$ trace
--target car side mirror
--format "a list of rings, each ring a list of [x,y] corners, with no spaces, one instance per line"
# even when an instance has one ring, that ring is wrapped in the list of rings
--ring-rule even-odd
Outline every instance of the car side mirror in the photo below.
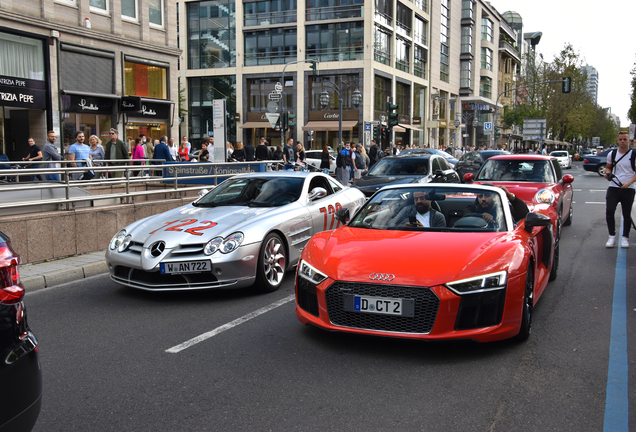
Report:
[[[524,228],[527,232],[531,233],[534,227],[544,226],[548,226],[552,223],[549,217],[543,214],[539,213],[533,213],[531,212],[526,215],[525,219]]]
[[[564,184],[569,184],[573,182],[574,180],[574,179],[573,175],[569,174],[565,174],[562,179]]]
[[[474,176],[474,174],[470,173],[465,173],[463,177],[463,181],[466,183],[472,183]]]
[[[323,198],[327,195],[327,191],[324,188],[320,187],[316,187],[310,191],[308,198],[311,201]]]
[[[440,169],[439,169],[435,171],[435,176],[438,177],[442,177],[443,175],[443,171]]]
[[[336,220],[337,220],[343,224],[346,224],[350,219],[349,209],[347,208],[343,208],[341,209],[340,209],[335,212],[335,216]]]

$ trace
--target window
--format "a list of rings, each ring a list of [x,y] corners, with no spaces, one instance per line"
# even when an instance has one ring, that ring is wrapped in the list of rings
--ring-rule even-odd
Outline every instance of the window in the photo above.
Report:
[[[449,46],[450,6],[450,0],[441,0],[441,10],[440,33],[441,46],[440,47],[440,81],[449,82]]]
[[[391,35],[383,31],[379,27],[375,26],[374,31],[374,60],[378,62],[382,63],[386,65],[390,65],[391,53],[391,48],[390,43],[391,39]]]
[[[309,0],[305,3],[307,4],[306,21],[312,21],[334,19],[359,18],[363,16],[363,0],[331,0],[327,1],[323,0]]]
[[[399,82],[396,82],[396,103],[398,107],[397,111],[399,115],[404,116],[410,116],[411,108],[410,110],[411,103],[410,86]]]
[[[440,80],[445,82],[449,82],[449,63],[448,48],[445,44],[441,44],[440,59]]]
[[[392,95],[391,80],[386,78],[382,77],[376,75],[374,81],[374,119],[379,119],[381,115],[386,115],[387,107],[387,98]]]
[[[297,22],[297,4],[296,0],[265,0],[267,1],[252,2],[244,4],[244,25],[249,26],[266,25],[292,23]]]
[[[108,13],[108,1],[106,0],[90,0],[90,3],[89,1],[91,11],[104,12]]]
[[[410,72],[410,43],[397,37],[396,44],[396,68],[405,72]]]
[[[388,26],[392,26],[392,20],[393,12],[392,8],[393,2],[392,0],[375,0],[375,21],[384,24]]]
[[[468,54],[472,54],[472,27],[468,26],[462,27],[461,46],[461,54],[467,53]]]
[[[462,18],[467,18],[472,20],[473,18],[473,9],[474,5],[473,4],[473,0],[463,0],[462,3]]]
[[[490,42],[493,42],[493,22],[486,18],[482,18],[481,40],[486,40]]]
[[[418,46],[415,46],[414,57],[414,75],[418,77],[426,79],[427,50]]]
[[[212,0],[208,1],[186,3],[188,16],[188,66],[191,69],[236,67],[236,35],[235,12],[235,2],[228,0]]]
[[[149,10],[149,23],[158,26],[163,27],[163,0],[148,0]]]
[[[343,109],[354,109],[352,101],[352,96],[353,92],[356,88],[361,89],[359,79],[359,75],[322,75],[320,76],[310,76],[309,84],[310,88],[310,110],[314,111],[331,110],[337,110],[339,106],[338,94],[334,92],[331,84],[335,84],[340,88],[345,90],[342,95],[343,99]],[[321,93],[326,90],[330,98],[329,103],[326,108],[323,108],[320,99]]]
[[[188,134],[194,146],[199,146],[201,138],[208,135],[212,128],[212,122],[208,120],[214,119],[213,112],[213,99],[226,99],[226,103],[227,135],[226,140],[232,142],[236,142],[237,138],[236,133],[236,123],[233,113],[237,113],[236,96],[236,80],[235,76],[215,76],[213,77],[204,77],[188,78],[188,102],[189,100],[188,112],[190,121],[188,123],[189,127]]]
[[[363,21],[355,22],[348,22],[312,25],[306,26],[306,55],[308,58],[317,57],[321,61],[336,61],[355,60],[362,59],[364,46],[363,39]]]
[[[471,80],[472,66],[470,61],[462,60],[460,63],[460,88],[471,88]]]
[[[137,0],[121,0],[121,13],[123,18],[129,18],[134,20],[138,20],[138,4]]]
[[[492,59],[493,51],[487,48],[482,47],[481,50],[481,69],[490,70],[492,70]]]
[[[491,98],[492,92],[492,79],[487,77],[482,76],[480,80],[480,96],[487,98]]]
[[[422,11],[427,12],[428,12],[428,0],[415,0],[415,6],[421,9]]]
[[[297,31],[295,27],[293,28],[279,28],[256,32],[245,32],[245,52],[244,56],[245,60],[245,66],[280,64],[284,64],[297,58]]]
[[[406,36],[410,36],[411,32],[412,22],[412,11],[407,7],[403,5],[399,2],[397,2],[397,13],[396,17],[397,23],[397,33]]]
[[[428,23],[422,18],[416,16],[415,20],[414,35],[415,42],[419,43],[426,46],[427,44]]]
[[[276,83],[280,81],[280,77],[278,78],[267,78],[247,80],[247,83],[249,91],[248,99],[250,112],[263,112],[267,111],[269,100],[268,95],[274,91]],[[287,107],[293,107],[293,94],[292,94],[294,86],[287,85],[283,90],[284,104]],[[290,76],[286,76],[286,81],[288,82],[294,79]]]
[[[162,67],[125,61],[124,66],[124,76],[125,84],[124,94],[131,95],[154,98],[167,99],[167,74],[168,69]]]
[[[45,80],[45,70],[44,63],[43,44],[41,40],[4,33],[0,32],[0,75],[4,76],[42,81]]]

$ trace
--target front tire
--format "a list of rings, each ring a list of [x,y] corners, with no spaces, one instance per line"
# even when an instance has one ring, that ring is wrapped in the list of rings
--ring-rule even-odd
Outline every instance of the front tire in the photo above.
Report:
[[[549,281],[554,281],[557,277],[558,273],[559,259],[559,241],[557,238],[557,243],[555,247],[553,260],[552,264],[551,273],[550,271]]]
[[[513,339],[520,342],[522,341],[526,341],[529,337],[531,333],[533,308],[534,280],[532,262],[528,266],[525,288],[523,303],[521,324],[519,332]]]
[[[606,165],[604,164],[600,164],[597,169],[597,173],[601,176],[604,177],[606,173]]]
[[[569,226],[572,224],[573,212],[573,206],[571,202],[570,207],[568,217],[566,220],[565,222],[564,220],[563,226]]]
[[[273,292],[277,290],[284,281],[287,262],[286,257],[286,251],[285,246],[279,235],[271,233],[263,241],[259,255],[256,282],[259,289],[265,292]]]

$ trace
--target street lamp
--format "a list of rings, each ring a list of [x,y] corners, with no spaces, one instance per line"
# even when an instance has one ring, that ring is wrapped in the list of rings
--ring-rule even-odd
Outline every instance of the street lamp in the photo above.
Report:
[[[469,120],[472,118],[472,125],[474,129],[479,125],[479,121],[478,116],[476,111],[473,113],[468,112],[466,113],[457,112],[454,123],[456,128],[459,128],[463,119],[463,124],[467,125]],[[464,149],[468,148],[467,147],[467,141],[468,135],[465,129]]]
[[[362,95],[358,88],[358,79],[356,79],[344,87],[341,80],[339,86],[329,81],[323,81],[323,85],[327,84],[331,85],[334,91],[338,94],[339,108],[339,138],[338,147],[342,142],[342,117],[343,95],[348,90],[355,85],[356,87],[352,94],[351,101],[354,107],[357,108],[362,102]],[[322,107],[324,109],[329,105],[330,99],[329,93],[324,88],[320,96],[319,100]]]

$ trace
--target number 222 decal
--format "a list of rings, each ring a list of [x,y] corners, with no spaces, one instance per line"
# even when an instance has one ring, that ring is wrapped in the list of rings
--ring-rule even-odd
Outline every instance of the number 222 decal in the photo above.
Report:
[[[190,234],[200,236],[204,234],[200,231],[211,228],[217,225],[217,223],[210,221],[200,221],[201,226],[193,227],[183,230],[179,228],[182,227],[193,224],[199,221],[195,219],[185,219],[183,220],[177,220],[168,222],[161,227],[149,233],[149,234],[153,234],[162,229],[165,229],[165,231],[176,231],[180,232],[183,231]],[[181,222],[183,223],[169,227],[171,225],[176,223]]]
[[[335,211],[342,209],[342,205],[339,203],[335,203],[335,209],[333,205],[329,205],[328,207],[324,207],[320,208],[320,212],[324,214],[324,230],[333,229],[335,218]],[[328,215],[331,215],[331,223],[329,227],[327,227],[328,223]],[[336,228],[338,228],[340,224],[339,220],[336,225]]]

